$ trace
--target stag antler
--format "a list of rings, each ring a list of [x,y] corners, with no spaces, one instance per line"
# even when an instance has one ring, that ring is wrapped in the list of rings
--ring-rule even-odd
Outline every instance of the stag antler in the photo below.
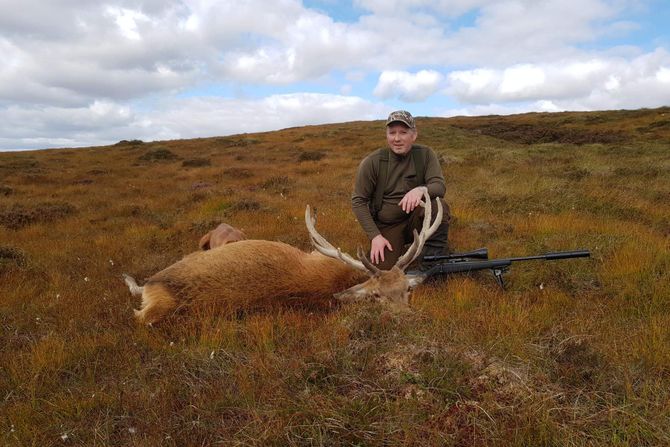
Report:
[[[364,256],[361,249],[359,248],[359,261],[355,260],[349,255],[336,248],[331,244],[322,236],[316,231],[315,226],[316,219],[311,216],[310,206],[306,205],[305,220],[311,243],[317,251],[326,256],[340,260],[354,268],[365,272],[371,275],[375,275],[379,273],[379,269],[372,265]]]
[[[373,265],[365,255],[362,249],[358,247],[358,261],[331,244],[322,236],[316,231],[315,226],[316,219],[312,217],[309,205],[306,205],[305,220],[311,242],[315,249],[326,256],[340,260],[354,268],[366,272],[372,276],[380,274],[380,269]],[[414,241],[405,254],[400,257],[396,263],[395,266],[404,271],[406,267],[414,261],[419,255],[427,239],[436,231],[442,220],[443,211],[441,201],[437,199],[437,215],[431,226],[431,218],[432,210],[430,197],[426,189],[424,192],[424,201],[420,202],[420,206],[424,207],[424,215],[422,228],[420,233],[414,232]]]
[[[424,191],[424,200],[420,202],[420,206],[424,207],[424,215],[422,228],[420,234],[414,229],[414,240],[412,244],[404,254],[396,262],[395,266],[404,271],[420,254],[427,239],[434,234],[441,223],[442,219],[443,211],[442,205],[439,199],[436,200],[437,206],[437,213],[432,225],[430,224],[432,211],[431,199],[426,188]]]

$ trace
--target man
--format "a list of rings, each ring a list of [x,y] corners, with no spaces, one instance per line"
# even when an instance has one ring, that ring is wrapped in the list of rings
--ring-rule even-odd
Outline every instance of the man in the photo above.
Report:
[[[449,209],[443,199],[446,189],[444,178],[437,156],[431,148],[414,144],[418,135],[414,119],[409,112],[401,110],[390,113],[386,122],[386,134],[388,147],[380,149],[370,154],[360,163],[356,176],[354,190],[352,197],[352,208],[357,219],[371,241],[370,260],[382,269],[391,269],[402,254],[405,245],[412,242],[414,229],[420,230],[423,216],[423,207],[418,206],[426,188],[433,202],[433,214],[437,213],[435,200],[441,200],[444,210],[442,223],[431,238],[427,240],[419,260],[425,255],[445,254],[447,247],[448,228],[450,217]]]

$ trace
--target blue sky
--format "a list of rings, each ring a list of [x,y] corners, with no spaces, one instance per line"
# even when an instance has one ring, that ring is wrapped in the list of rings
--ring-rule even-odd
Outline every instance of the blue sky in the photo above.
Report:
[[[253,0],[239,1],[195,0],[110,0],[104,3],[81,0],[9,0],[0,3],[0,150],[107,145],[123,139],[154,140],[218,136],[322,123],[382,119],[392,110],[403,108],[418,116],[501,114],[541,111],[632,109],[670,105],[670,2],[658,0],[335,0]]]

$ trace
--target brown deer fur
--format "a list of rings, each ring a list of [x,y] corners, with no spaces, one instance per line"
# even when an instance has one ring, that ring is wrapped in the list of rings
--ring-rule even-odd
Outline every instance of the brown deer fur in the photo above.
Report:
[[[418,257],[425,242],[436,230],[442,219],[442,206],[437,200],[437,214],[431,226],[431,200],[425,187],[424,200],[420,205],[425,208],[421,233],[414,231],[414,241],[391,269],[386,271],[380,270],[369,261],[360,247],[357,261],[327,241],[315,228],[316,219],[311,214],[309,205],[305,211],[305,222],[315,252],[307,253],[284,243],[259,240],[245,240],[192,254],[150,277],[143,287],[138,286],[132,277],[123,275],[132,295],[142,295],[141,309],[134,312],[139,322],[152,324],[181,307],[194,307],[196,312],[231,312],[262,306],[295,302],[295,299],[312,304],[331,302],[332,298],[342,301],[370,300],[405,306],[409,303],[410,290],[426,278],[421,274],[405,274],[404,269]]]
[[[327,257],[317,252],[307,253],[284,243],[259,240],[245,240],[206,251],[195,252],[150,277],[141,290],[142,296],[141,309],[135,311],[138,322],[151,325],[179,308],[195,306],[201,309],[214,309],[218,312],[230,312],[284,301],[288,302],[293,298],[307,298],[311,302],[331,303],[333,295],[368,279],[367,275],[335,259]]]

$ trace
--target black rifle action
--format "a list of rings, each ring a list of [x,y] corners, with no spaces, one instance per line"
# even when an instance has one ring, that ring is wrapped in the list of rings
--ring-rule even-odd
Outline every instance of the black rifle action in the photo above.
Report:
[[[532,256],[494,259],[488,259],[488,251],[485,247],[471,252],[455,254],[432,256],[425,256],[422,261],[429,268],[421,273],[429,277],[437,275],[444,275],[454,273],[468,272],[488,269],[492,272],[497,283],[504,289],[503,275],[509,268],[513,262],[533,260],[555,260],[585,257],[589,257],[591,253],[587,250],[583,250],[560,252],[555,252]]]

